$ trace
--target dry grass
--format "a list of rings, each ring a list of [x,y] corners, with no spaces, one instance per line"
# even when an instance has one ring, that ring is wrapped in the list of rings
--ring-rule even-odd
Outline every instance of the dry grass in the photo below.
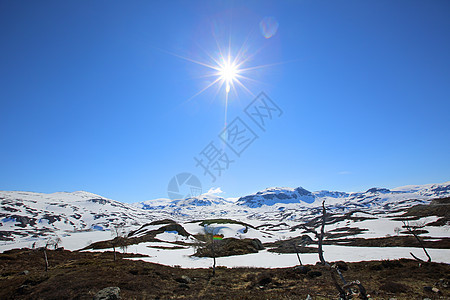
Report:
[[[50,270],[45,273],[42,252],[23,249],[10,251],[0,255],[0,299],[92,299],[94,294],[105,287],[112,286],[120,286],[122,299],[305,299],[309,293],[314,299],[337,299],[337,293],[332,284],[330,276],[325,267],[312,265],[305,269],[287,268],[273,269],[251,268],[230,268],[219,267],[216,271],[216,277],[211,277],[211,269],[188,269],[174,268],[141,261],[124,260],[121,254],[119,261],[114,262],[112,252],[98,253],[59,251],[48,251]],[[349,268],[343,272],[347,280],[360,280],[374,299],[414,299],[426,297],[431,298],[443,297],[447,300],[450,293],[442,284],[450,280],[450,266],[444,264],[426,263],[420,266],[417,262],[407,259],[396,261],[378,261],[354,263],[340,263],[342,269]],[[431,292],[423,288],[435,286],[442,278],[441,284],[437,286],[442,294]],[[180,279],[184,275],[193,280],[187,284]],[[29,273],[23,274],[26,269]]]

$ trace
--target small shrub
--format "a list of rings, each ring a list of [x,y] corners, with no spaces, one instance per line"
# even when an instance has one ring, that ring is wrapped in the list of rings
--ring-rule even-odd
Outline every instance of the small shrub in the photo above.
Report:
[[[408,287],[403,284],[389,281],[380,286],[380,290],[381,289],[388,292],[395,293],[404,293],[408,291]]]
[[[346,263],[343,261],[338,261],[334,263],[338,266],[339,270],[343,271],[347,271],[348,269],[348,267],[347,263]]]
[[[370,270],[379,271],[383,269],[383,265],[381,264],[375,264],[377,265],[373,265],[369,267]]]
[[[384,268],[394,268],[403,267],[403,266],[400,261],[396,260],[383,260],[381,264]]]
[[[322,272],[314,270],[312,270],[308,272],[307,275],[311,278],[319,277],[322,276]]]

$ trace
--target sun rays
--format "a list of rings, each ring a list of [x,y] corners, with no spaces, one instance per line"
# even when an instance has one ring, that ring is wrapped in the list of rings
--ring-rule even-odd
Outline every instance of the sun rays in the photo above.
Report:
[[[229,100],[240,99],[241,91],[255,98],[255,94],[251,90],[250,86],[255,87],[255,85],[263,85],[263,83],[257,80],[261,73],[261,69],[280,64],[278,63],[273,64],[255,65],[251,64],[255,57],[264,47],[251,51],[249,45],[249,35],[245,40],[240,47],[233,47],[231,41],[231,37],[228,39],[227,46],[220,44],[218,39],[214,35],[215,47],[209,51],[199,46],[199,48],[204,55],[202,59],[195,59],[183,56],[173,53],[165,52],[194,64],[204,69],[197,78],[207,79],[206,85],[186,100],[185,103],[190,101],[209,90],[216,90],[212,100],[219,98],[224,101],[225,111],[224,122],[226,127],[227,121],[227,113]],[[255,76],[258,72],[259,76]]]

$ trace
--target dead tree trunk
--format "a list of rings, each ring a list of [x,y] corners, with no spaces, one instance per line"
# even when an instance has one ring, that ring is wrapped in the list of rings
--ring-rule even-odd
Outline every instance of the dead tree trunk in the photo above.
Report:
[[[413,235],[419,243],[425,253],[428,258],[428,261],[426,262],[431,262],[431,258],[426,249],[422,241],[408,223],[404,221],[402,221],[402,222],[409,233]],[[410,251],[411,256],[415,259],[421,262],[423,262],[425,261],[417,257],[411,252]]]
[[[299,252],[297,246],[295,241],[293,244],[298,260],[301,267],[303,265],[301,260],[300,257]]]
[[[324,258],[323,253],[323,249],[322,244],[323,246],[324,231],[326,219],[326,214],[325,201],[323,201],[322,204],[323,211],[322,218],[322,222],[321,229],[320,233],[318,237],[318,252],[320,261],[322,265],[327,265],[327,263]]]
[[[339,275],[341,279],[345,286],[346,283],[347,285],[347,283],[344,277],[337,264],[335,264],[331,267],[335,269],[337,274]]]
[[[330,268],[330,273],[333,283],[338,291],[341,299],[346,300],[348,299],[347,295],[343,288],[339,284],[335,274],[334,273],[332,268]]]
[[[116,246],[113,240],[111,243],[111,244],[113,248],[113,252],[114,256],[113,255],[113,259],[115,262],[117,258],[116,253]]]
[[[47,247],[46,245],[45,247],[43,247],[44,258],[45,262],[45,270],[47,273],[48,269],[48,260],[46,251]]]
[[[213,237],[211,245],[212,249],[213,261],[213,276],[215,276],[216,260],[216,258],[214,246],[214,239]]]
[[[326,213],[325,200],[322,203],[322,219],[320,233],[318,233],[315,229],[309,228],[304,225],[302,226],[305,230],[309,232],[314,233],[318,241],[318,252],[320,263],[325,266],[329,268],[330,273],[333,283],[338,291],[341,299],[345,300],[349,299],[352,294],[350,287],[354,285],[358,287],[362,299],[368,299],[366,291],[363,285],[358,281],[353,281],[348,284],[343,275],[336,264],[332,266],[325,260],[323,253],[323,240],[325,236],[325,228],[327,212]],[[336,276],[337,273],[343,282],[343,286],[340,285]],[[344,291],[348,289],[348,292]]]

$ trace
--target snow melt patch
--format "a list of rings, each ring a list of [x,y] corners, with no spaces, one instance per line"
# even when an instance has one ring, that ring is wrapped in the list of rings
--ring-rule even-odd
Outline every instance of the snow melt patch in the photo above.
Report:
[[[389,248],[377,247],[354,247],[331,245],[324,245],[324,255],[328,261],[335,261],[342,260],[348,262],[370,261],[371,260],[411,258],[410,252],[421,258],[425,258],[422,249],[418,248],[396,247]],[[129,252],[149,255],[149,257],[135,258],[128,258],[130,259],[162,264],[170,266],[179,266],[183,268],[208,268],[212,266],[212,258],[203,258],[193,257],[194,249],[161,250],[147,247],[146,242],[129,248]],[[236,267],[252,267],[271,268],[292,267],[298,265],[298,260],[295,254],[279,254],[264,250],[257,253],[236,256],[220,257],[216,259],[217,266]],[[435,262],[450,263],[450,249],[428,249],[429,253]],[[319,261],[317,253],[308,253],[306,254],[300,254],[303,264],[314,264]]]

